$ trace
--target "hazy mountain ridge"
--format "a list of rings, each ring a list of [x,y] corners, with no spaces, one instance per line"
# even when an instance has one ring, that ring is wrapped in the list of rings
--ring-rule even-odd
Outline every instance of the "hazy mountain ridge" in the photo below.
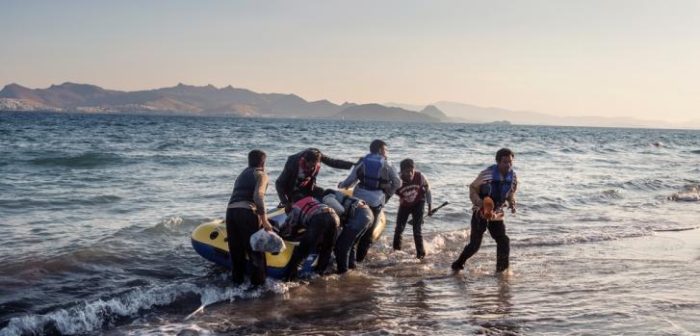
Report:
[[[423,121],[435,122],[440,120],[413,111],[389,108],[376,104],[370,104],[359,109],[357,104],[349,103],[338,105],[326,100],[308,101],[294,94],[258,93],[245,89],[231,87],[217,88],[211,85],[203,86],[193,86],[182,84],[173,87],[129,92],[123,91],[108,90],[92,85],[66,82],[46,89],[30,89],[17,84],[6,85],[0,93],[0,111],[74,111],[88,113],[154,113],[211,116],[314,118],[341,118],[353,119]],[[365,110],[369,108],[371,112]]]
[[[387,116],[390,120],[412,122],[440,122],[441,120],[433,116],[396,107],[389,107],[378,104],[362,104],[348,107],[335,116],[338,118],[348,120],[386,120]]]
[[[443,121],[448,120],[448,118],[446,114],[442,111],[440,109],[433,105],[429,105],[419,111],[421,112],[420,113],[434,118]]]
[[[475,122],[484,122],[507,121],[513,124],[538,125],[594,126],[605,127],[638,127],[661,128],[671,128],[675,127],[686,128],[700,127],[700,123],[694,122],[680,124],[668,122],[661,120],[650,120],[625,117],[587,116],[555,116],[537,112],[527,111],[517,111],[494,107],[483,107],[467,104],[452,102],[441,101],[434,104],[449,117],[452,121]]]
[[[674,128],[700,128],[700,119],[696,119],[683,123],[674,123],[661,120],[650,120],[625,117],[587,116],[563,117],[529,111],[518,111],[495,107],[485,107],[461,103],[445,101],[439,101],[428,106],[396,103],[385,103],[384,105],[404,108],[411,110],[417,110],[426,109],[430,106],[435,106],[447,117],[442,121],[451,122],[482,123],[496,123],[501,124],[505,121],[512,124],[533,125],[569,126],[616,127]]]
[[[102,113],[167,114],[207,116],[307,118],[425,122],[460,122],[479,123],[506,122],[515,124],[619,127],[682,128],[700,128],[700,120],[696,119],[685,123],[672,123],[661,120],[645,120],[632,118],[591,116],[563,117],[528,111],[517,111],[494,107],[484,107],[461,103],[442,101],[426,106],[395,103],[373,104],[363,104],[345,103],[338,105],[326,100],[308,101],[294,94],[259,93],[246,89],[229,86],[221,88],[211,86],[194,86],[181,84],[171,87],[130,92],[104,89],[99,86],[67,82],[44,89],[31,89],[14,83],[5,86],[0,92],[0,111],[36,111]]]

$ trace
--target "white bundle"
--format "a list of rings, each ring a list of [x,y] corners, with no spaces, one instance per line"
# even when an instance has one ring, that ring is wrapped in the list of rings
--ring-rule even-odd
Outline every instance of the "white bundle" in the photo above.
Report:
[[[260,229],[250,237],[250,243],[253,251],[262,252],[279,253],[283,251],[286,247],[283,239],[278,235],[272,231],[267,231],[264,229]]]

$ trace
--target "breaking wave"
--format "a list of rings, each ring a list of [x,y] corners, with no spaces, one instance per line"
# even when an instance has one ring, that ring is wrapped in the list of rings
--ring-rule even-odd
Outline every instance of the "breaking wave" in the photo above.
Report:
[[[684,202],[695,202],[700,201],[700,185],[692,185],[686,187],[683,191],[675,193],[669,197],[670,200]]]
[[[11,318],[6,327],[0,331],[0,336],[22,335],[29,334],[78,334],[93,333],[120,323],[125,318],[134,318],[146,311],[177,304],[177,308],[192,311],[201,311],[207,306],[217,302],[243,300],[259,297],[265,293],[270,292],[280,294],[287,292],[290,286],[279,282],[268,280],[264,287],[251,290],[248,285],[236,286],[198,285],[189,283],[147,288],[137,288],[109,299],[101,299],[79,303],[67,308],[58,309],[42,315],[34,314]]]

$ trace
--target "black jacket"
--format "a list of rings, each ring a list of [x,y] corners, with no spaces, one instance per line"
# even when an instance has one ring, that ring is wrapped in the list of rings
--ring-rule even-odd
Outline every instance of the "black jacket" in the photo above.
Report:
[[[295,190],[295,185],[299,172],[299,161],[303,154],[308,151],[315,151],[320,153],[320,150],[313,148],[309,148],[305,150],[288,157],[282,172],[275,182],[275,185],[281,204],[286,204],[290,203],[292,194]],[[354,164],[353,162],[331,158],[325,155],[321,154],[321,163],[333,168],[349,170]]]

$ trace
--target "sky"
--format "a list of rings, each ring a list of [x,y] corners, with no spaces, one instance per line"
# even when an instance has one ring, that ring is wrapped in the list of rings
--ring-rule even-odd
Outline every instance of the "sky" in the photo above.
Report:
[[[105,88],[128,91],[173,86],[177,84],[232,86],[264,93],[294,93],[308,100],[328,99],[333,102],[426,104],[445,101],[540,112],[558,116],[612,116],[680,122],[700,119],[700,1],[595,0],[461,1],[361,1],[173,1],[101,1],[70,1],[0,0],[0,85],[15,83],[36,89],[69,81],[94,84]]]

